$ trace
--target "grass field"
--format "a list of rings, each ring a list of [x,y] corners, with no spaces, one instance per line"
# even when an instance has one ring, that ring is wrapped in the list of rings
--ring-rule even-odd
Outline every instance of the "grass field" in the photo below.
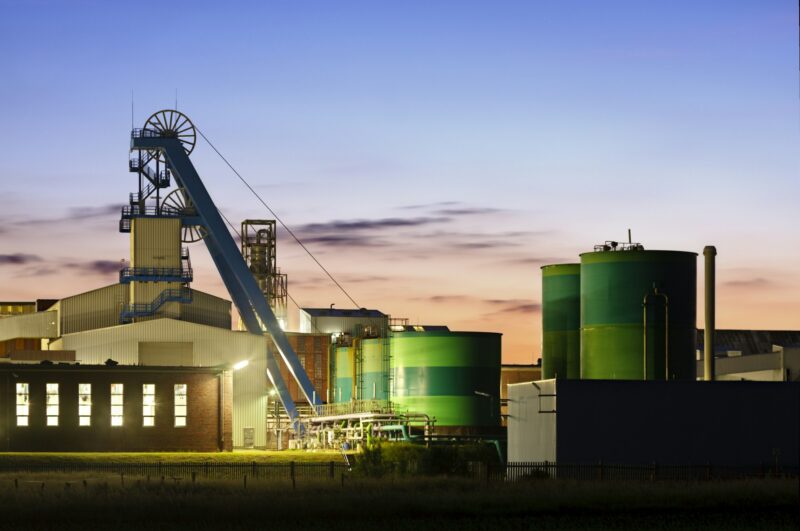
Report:
[[[102,452],[94,453],[76,452],[44,453],[40,452],[30,453],[19,452],[9,453],[0,453],[0,466],[22,463],[39,466],[56,465],[62,463],[151,463],[155,462],[174,463],[203,463],[207,462],[224,463],[287,463],[292,461],[299,462],[343,462],[342,454],[336,451],[319,451],[311,452],[303,450],[266,451],[260,450],[239,450],[232,452],[160,452],[120,453]]]
[[[352,478],[298,482],[295,489],[287,481],[229,481],[165,483],[128,479],[123,486],[119,476],[84,478],[62,474],[33,474],[20,478],[0,474],[0,503],[4,507],[0,529],[263,529],[355,529],[378,528],[382,530],[461,529],[604,529],[635,530],[742,529],[798,530],[798,480],[761,480],[699,483],[623,482],[575,482],[544,480],[505,484],[452,479],[374,480]]]

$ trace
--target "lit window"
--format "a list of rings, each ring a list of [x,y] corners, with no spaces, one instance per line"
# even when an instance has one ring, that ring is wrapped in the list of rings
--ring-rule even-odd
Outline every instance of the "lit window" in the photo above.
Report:
[[[17,426],[29,426],[29,383],[16,383],[16,406]]]
[[[78,403],[79,426],[91,426],[91,410],[92,406],[91,393],[91,383],[80,383],[78,387],[79,392]]]
[[[143,427],[154,427],[155,410],[155,384],[143,384]]]
[[[111,427],[118,427],[123,425],[123,415],[124,387],[122,383],[113,383],[111,386]]]
[[[306,356],[303,354],[298,354],[298,358],[301,365],[305,370],[306,364]]]
[[[174,389],[174,403],[175,427],[185,427],[187,420],[187,384],[175,384]]]
[[[46,383],[46,426],[59,426],[59,383]]]

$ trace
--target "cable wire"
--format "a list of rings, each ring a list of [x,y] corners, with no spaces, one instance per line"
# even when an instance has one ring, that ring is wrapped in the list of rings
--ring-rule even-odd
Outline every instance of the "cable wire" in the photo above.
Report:
[[[199,128],[195,128],[200,135],[233,172],[239,179],[292,237],[297,243],[311,258],[352,303],[357,308],[362,308],[354,299],[313,254],[306,246],[272,209],[254,189],[204,134]]]

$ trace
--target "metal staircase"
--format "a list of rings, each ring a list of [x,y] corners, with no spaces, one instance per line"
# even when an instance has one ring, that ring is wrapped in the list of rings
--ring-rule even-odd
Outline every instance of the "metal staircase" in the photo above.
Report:
[[[165,304],[169,302],[188,303],[192,303],[192,290],[187,287],[182,287],[178,288],[171,288],[163,290],[151,303],[133,303],[124,306],[120,314],[120,323],[130,323],[134,318],[152,316]]]

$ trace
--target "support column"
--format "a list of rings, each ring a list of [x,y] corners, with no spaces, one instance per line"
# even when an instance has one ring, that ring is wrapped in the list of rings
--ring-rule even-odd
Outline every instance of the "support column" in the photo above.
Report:
[[[705,259],[705,284],[704,288],[705,298],[704,352],[704,381],[712,381],[715,379],[715,353],[716,349],[715,334],[715,259],[717,252],[715,246],[706,246],[703,251]]]

